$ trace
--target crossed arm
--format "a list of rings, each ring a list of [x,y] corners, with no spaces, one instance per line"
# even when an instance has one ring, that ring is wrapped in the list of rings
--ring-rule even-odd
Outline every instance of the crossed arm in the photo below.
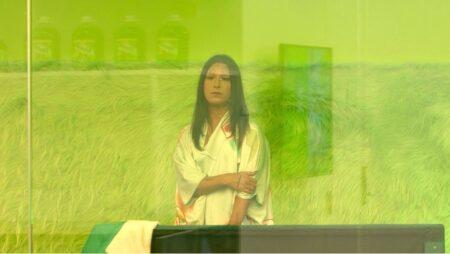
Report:
[[[234,204],[233,209],[228,225],[241,225],[244,218],[247,213],[247,211],[250,199],[243,199],[237,196],[236,195]]]
[[[229,173],[215,176],[211,177],[205,177],[199,184],[196,189],[194,193],[194,197],[198,197],[215,191],[222,188],[231,188],[237,191],[241,192],[245,192],[251,194],[255,191],[256,185],[256,181],[253,177],[255,173],[253,172],[240,172],[238,173]],[[240,225],[242,222],[247,212],[248,206],[250,200],[241,198],[236,195],[232,213],[230,219],[228,223],[230,225]]]

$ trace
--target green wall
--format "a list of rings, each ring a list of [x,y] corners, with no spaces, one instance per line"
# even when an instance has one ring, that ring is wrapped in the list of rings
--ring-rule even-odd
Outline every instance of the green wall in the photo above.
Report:
[[[449,61],[450,49],[448,45],[450,34],[446,31],[450,25],[449,2],[445,0],[433,0],[429,1],[415,0],[411,1],[407,0],[392,1],[382,0],[342,0],[338,1],[330,0],[311,1],[305,0],[282,0],[278,1],[264,0],[249,0],[243,2],[243,22],[244,30],[243,37],[244,57],[246,61],[276,61],[278,44],[283,43],[329,47],[333,48],[336,63],[368,62],[381,64],[410,63],[444,63]]]

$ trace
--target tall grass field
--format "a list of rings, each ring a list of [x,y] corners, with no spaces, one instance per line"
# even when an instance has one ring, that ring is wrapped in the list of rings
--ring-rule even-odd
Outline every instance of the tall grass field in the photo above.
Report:
[[[181,128],[190,122],[194,106],[196,89],[200,66],[181,70],[160,69],[75,71],[49,71],[35,72],[32,77],[32,186],[30,191],[28,183],[26,73],[0,73],[0,252],[28,252],[28,223],[33,224],[33,244],[35,252],[79,252],[94,224],[122,221],[131,219],[156,220],[163,224],[173,224],[175,213],[175,174],[171,157]],[[308,176],[302,173],[302,144],[295,139],[304,127],[292,105],[302,105],[302,100],[281,88],[278,68],[247,66],[242,67],[245,95],[252,119],[261,126],[271,146],[271,186],[273,194],[273,207],[276,224],[420,224],[431,223],[444,224],[446,228],[446,247],[450,246],[450,96],[450,65],[418,65],[337,65],[333,66],[332,99],[324,105],[333,113],[329,123],[316,128],[327,128],[332,134],[332,163],[328,173],[317,176]]]

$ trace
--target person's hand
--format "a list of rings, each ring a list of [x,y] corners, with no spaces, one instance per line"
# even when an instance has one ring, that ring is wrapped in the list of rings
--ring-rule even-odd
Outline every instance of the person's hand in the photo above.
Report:
[[[253,194],[256,188],[256,180],[254,179],[255,173],[256,172],[244,171],[243,172],[233,173],[231,177],[231,182],[230,186],[234,189],[239,192],[244,192],[249,194]]]

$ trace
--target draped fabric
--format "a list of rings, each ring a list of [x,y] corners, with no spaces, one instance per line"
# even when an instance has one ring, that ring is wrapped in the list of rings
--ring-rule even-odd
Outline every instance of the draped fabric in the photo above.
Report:
[[[196,149],[192,141],[190,126],[186,126],[181,130],[178,142],[173,157],[177,178],[176,202],[177,212],[175,224],[180,225],[192,224],[205,225],[223,225],[228,223],[233,209],[234,200],[236,195],[241,198],[250,200],[247,215],[242,224],[273,224],[271,198],[269,185],[270,169],[270,158],[269,147],[262,133],[256,124],[251,122],[239,152],[237,148],[236,139],[232,136],[228,111],[222,118],[218,125],[209,138],[208,143],[204,145],[207,126],[204,128],[200,143],[204,149],[200,151]],[[254,194],[240,193],[230,188],[224,188],[196,198],[192,197],[199,183],[207,176],[214,176],[229,173],[236,173],[238,169],[238,159],[240,163],[239,171],[256,171],[257,186]]]

